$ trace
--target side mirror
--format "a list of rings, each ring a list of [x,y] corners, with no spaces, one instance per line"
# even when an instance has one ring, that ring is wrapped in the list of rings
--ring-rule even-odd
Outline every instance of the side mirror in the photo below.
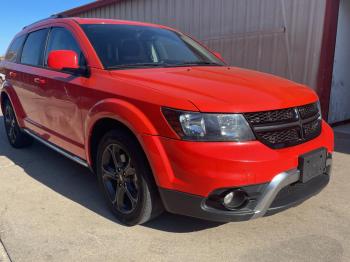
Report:
[[[58,70],[71,69],[79,69],[78,55],[74,51],[68,50],[55,50],[57,51],[52,51],[49,53],[48,60],[48,66],[52,69]]]
[[[89,77],[90,75],[90,71],[88,67],[87,66],[81,67],[79,65],[79,59],[77,53],[71,50],[55,50],[57,51],[52,51],[49,53],[48,60],[48,67],[55,70],[65,71],[74,75]]]
[[[217,52],[213,52],[215,56],[221,60],[222,61],[224,61],[223,57],[222,57],[221,53]]]

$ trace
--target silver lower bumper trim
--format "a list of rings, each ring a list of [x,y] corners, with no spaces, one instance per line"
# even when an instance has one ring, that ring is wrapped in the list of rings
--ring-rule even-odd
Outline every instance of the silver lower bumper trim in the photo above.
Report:
[[[285,187],[289,185],[297,182],[300,178],[300,172],[297,168],[289,171],[283,172],[275,176],[271,182],[269,183],[267,187],[263,193],[254,210],[254,214],[251,219],[255,219],[264,216],[275,199],[278,193]],[[332,162],[331,154],[327,159],[326,163],[326,167],[331,169],[328,171],[331,172]]]
[[[254,210],[254,214],[251,219],[255,219],[264,216],[279,192],[285,187],[298,181],[300,177],[300,171],[297,169],[292,169],[294,170],[287,171],[279,174],[274,177],[265,190]]]

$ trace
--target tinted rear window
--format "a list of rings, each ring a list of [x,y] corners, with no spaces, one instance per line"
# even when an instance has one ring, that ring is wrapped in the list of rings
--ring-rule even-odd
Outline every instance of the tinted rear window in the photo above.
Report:
[[[24,45],[21,58],[21,63],[31,65],[38,66],[42,65],[43,57],[43,52],[45,48],[46,41],[48,30],[49,29],[42,29],[29,34],[29,35]]]
[[[6,54],[5,59],[6,60],[10,62],[16,62],[17,60],[17,58],[21,49],[26,36],[24,35],[23,35],[14,39],[9,48]]]

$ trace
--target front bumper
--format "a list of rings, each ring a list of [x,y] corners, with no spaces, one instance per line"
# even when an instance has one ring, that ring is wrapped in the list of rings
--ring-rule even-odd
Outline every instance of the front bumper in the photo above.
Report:
[[[141,140],[147,156],[151,165],[158,187],[170,190],[182,192],[203,197],[208,197],[210,193],[221,188],[230,188],[269,183],[275,176],[288,170],[292,170],[299,166],[299,156],[320,148],[326,148],[328,153],[332,153],[334,148],[334,139],[333,132],[327,123],[323,122],[322,133],[316,138],[305,143],[295,146],[277,150],[270,148],[258,141],[245,142],[241,143],[231,142],[196,142],[176,140],[158,136],[144,135]]]
[[[318,193],[328,184],[330,177],[332,162],[331,155],[328,155],[326,171],[324,174],[314,178],[306,183],[299,182],[300,178],[300,171],[296,169],[281,173],[275,176],[270,183],[241,187],[241,189],[248,193],[249,203],[243,208],[238,210],[232,211],[216,208],[210,205],[210,197],[203,197],[166,189],[160,189],[161,197],[165,206],[166,210],[172,213],[184,215],[219,222],[227,222],[244,221],[274,214],[298,205]]]

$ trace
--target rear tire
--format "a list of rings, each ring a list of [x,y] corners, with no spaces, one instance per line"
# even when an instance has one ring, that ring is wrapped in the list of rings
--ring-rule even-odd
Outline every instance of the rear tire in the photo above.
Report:
[[[152,173],[145,155],[142,149],[134,137],[126,131],[122,130],[112,130],[103,136],[99,144],[96,161],[96,171],[100,188],[106,200],[109,207],[119,221],[129,226],[145,223],[162,213],[163,208],[156,185],[154,181]]]
[[[5,100],[4,111],[4,124],[9,143],[12,147],[17,148],[23,148],[28,146],[32,144],[32,138],[24,132],[23,131],[19,126],[14,110],[9,100]]]

